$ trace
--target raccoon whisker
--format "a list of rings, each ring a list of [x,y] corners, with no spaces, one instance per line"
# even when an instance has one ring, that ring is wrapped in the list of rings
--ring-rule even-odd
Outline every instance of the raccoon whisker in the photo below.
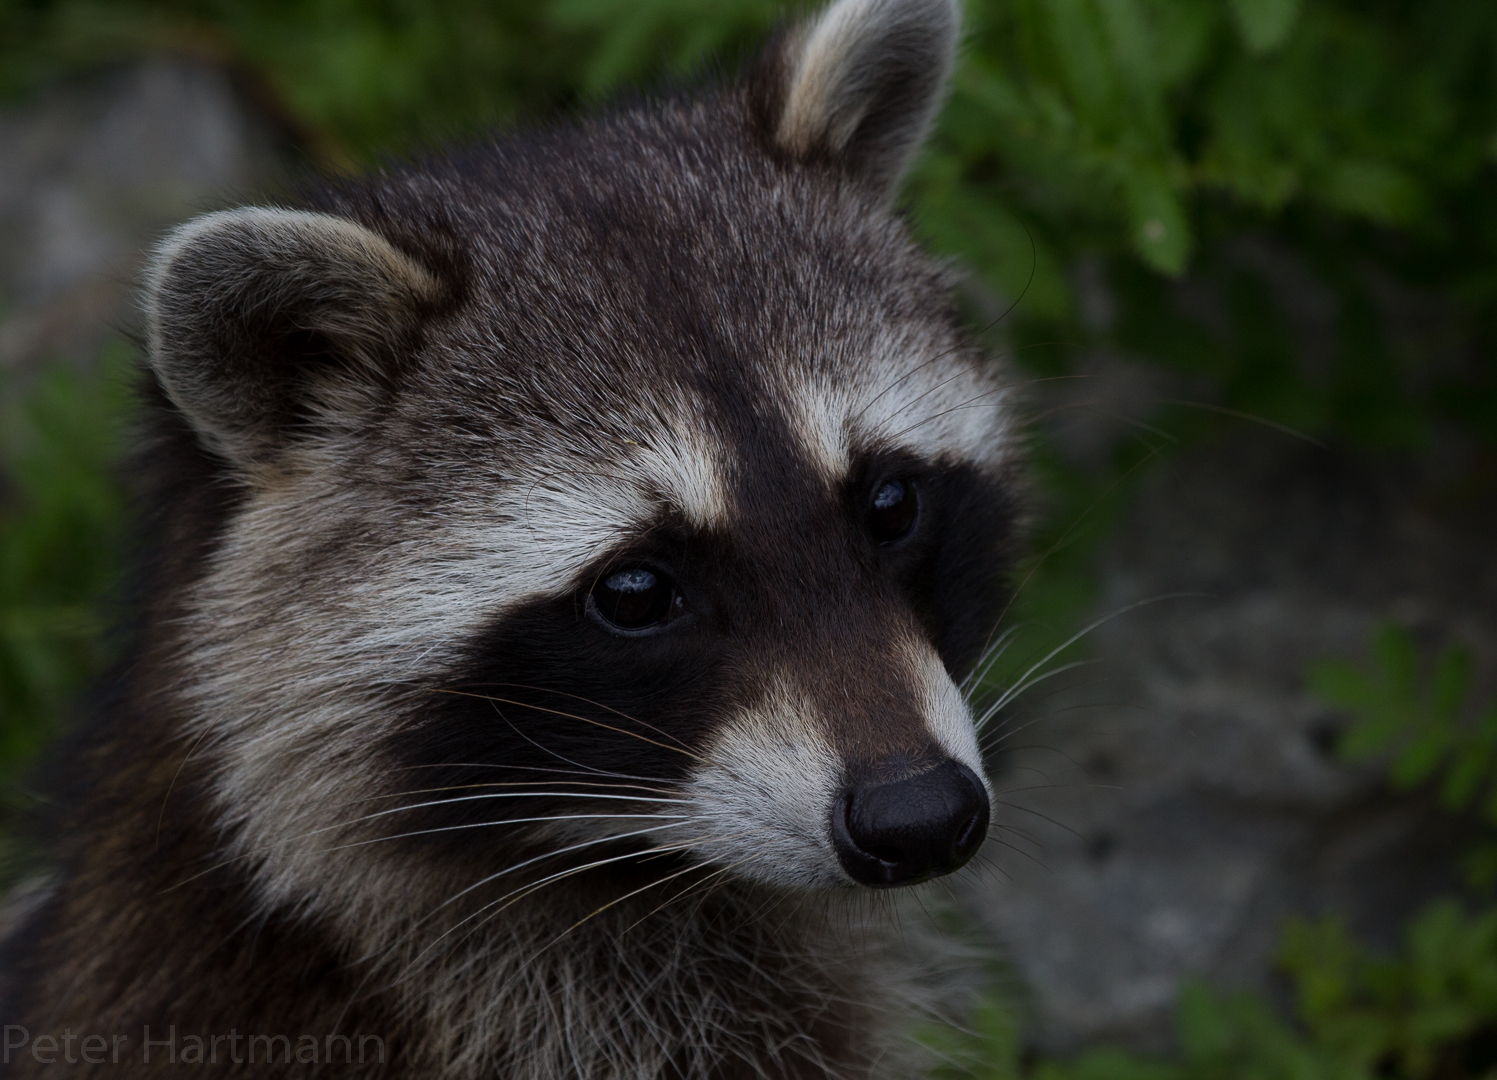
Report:
[[[420,789],[366,796],[336,804],[340,808],[405,797],[504,787],[519,788],[529,786],[522,782],[503,783],[476,783],[434,788]],[[632,791],[636,794],[610,796],[616,799],[630,799],[643,803],[658,804],[671,804],[687,802],[673,794],[666,794],[663,789],[647,789],[630,785],[618,784],[614,785],[600,785],[623,791]],[[521,790],[510,792],[496,792],[495,795],[511,795],[515,797],[563,794],[559,792],[530,792]],[[567,789],[564,797],[583,799],[593,797],[600,793]],[[547,786],[555,786],[556,782],[552,780],[543,782],[532,782],[537,786],[543,783]]]
[[[720,868],[693,864],[671,874],[663,876],[620,896],[596,909],[564,930],[539,950],[530,956],[527,962],[532,963],[575,930],[604,912],[634,897],[693,871],[707,869],[712,871],[702,881],[725,874],[751,860],[747,858]],[[672,897],[651,912],[625,929],[623,934],[680,898]]]
[[[990,822],[987,832],[990,836],[996,831],[1000,831],[1005,834],[1013,835],[1042,847],[1044,843],[1038,837],[1023,829],[1009,822],[995,823]],[[1013,804],[994,799],[993,804],[1016,809],[1024,809]]]
[[[933,365],[960,351],[964,346],[959,345],[938,353],[891,382],[878,394],[867,402],[852,418],[851,423],[856,425],[875,404],[909,379]],[[1017,299],[1004,313],[976,331],[974,337],[979,337],[1005,319],[1017,305]],[[1062,376],[1033,380],[1025,383],[1011,384],[1014,388],[1030,385],[1035,382],[1050,381],[1050,378],[1074,378],[1078,376]],[[1011,353],[999,352],[992,359],[1007,358]],[[1014,352],[1024,351],[1033,346],[1026,346]],[[1020,300],[1028,288],[1028,284],[1020,295]]]
[[[321,827],[254,848],[218,862],[195,874],[189,876],[163,890],[164,894],[232,864],[243,861],[298,841],[407,809],[444,805],[465,799],[433,801],[416,806],[400,807]],[[584,819],[607,820],[644,818],[651,819],[691,820],[688,815],[645,814],[596,814],[565,817],[539,817],[510,819],[494,822],[476,822],[370,839],[349,844],[320,849],[319,852],[336,851],[382,841],[432,833],[507,824],[535,823],[556,820]],[[639,801],[622,796],[592,796]],[[492,795],[485,797],[498,798],[504,795]]]
[[[671,905],[696,895],[699,903],[721,888],[723,880],[713,881],[711,885],[706,884],[714,878],[720,878],[750,860],[746,858],[718,869],[692,885],[685,891],[664,901],[649,912],[620,932],[627,933]]]
[[[382,817],[409,811],[437,806],[452,805],[467,802],[514,798],[556,797],[637,803],[642,802],[671,802],[683,804],[688,800],[675,799],[667,800],[653,798],[645,799],[635,796],[593,793],[550,791],[521,791],[517,792],[494,792],[413,803],[378,811],[303,834],[296,839]]]
[[[1092,659],[1072,661],[1016,683],[1002,694],[996,702],[984,710],[983,714],[974,724],[980,735],[988,723],[1005,708],[1028,690],[1054,677],[1071,670],[1099,665],[1102,661]],[[995,743],[1011,737],[1047,717],[1042,715],[1008,731],[995,731],[990,742]],[[989,746],[989,741],[983,741],[984,748]]]
[[[916,366],[897,379],[889,383],[886,387],[859,410],[852,418],[852,423],[856,424],[865,416],[869,409],[884,397],[906,381],[927,368],[960,351],[964,347],[959,345],[938,353],[926,361]],[[1018,298],[999,316],[976,331],[973,337],[979,337],[984,334],[1006,318],[1016,307],[1028,290],[1029,286],[1033,279],[1034,269],[1032,264],[1030,281],[1021,292]],[[993,359],[1008,357],[1009,353],[998,353]],[[1033,346],[1026,346],[1017,351],[1025,351]],[[1048,379],[1038,379],[1030,382],[1050,381]],[[917,403],[921,398],[917,398],[909,404]],[[1062,376],[1061,378],[1073,378],[1076,376]],[[1029,383],[1018,384],[1026,387]],[[898,415],[897,412],[891,415]]]
[[[590,815],[583,814],[507,819],[496,821],[467,823],[406,832],[387,836],[374,837],[335,846],[318,849],[316,853],[326,853],[351,849],[418,836],[481,828],[494,828],[514,825],[585,820],[659,820],[664,819],[672,821],[690,820],[681,815],[639,814],[605,815]],[[668,825],[659,828],[670,828],[676,826]]]
[[[591,718],[510,699],[449,689],[434,689],[432,693],[443,693],[473,698],[532,710],[579,721],[637,739],[659,748],[686,755],[696,761],[701,762],[701,757],[688,749],[669,745]]]
[[[407,964],[408,971],[444,940],[473,919],[483,916],[482,921],[469,929],[466,936],[471,935],[509,907],[551,883],[582,873],[636,857],[639,853],[631,851],[563,870],[517,888],[483,905],[443,932]],[[570,850],[602,842],[601,838],[580,844],[573,848],[536,857],[489,876],[455,894],[423,917],[424,922],[435,916],[438,911],[478,888],[504,875],[545,858],[553,858]],[[657,826],[648,831],[656,831],[680,826]],[[678,846],[682,850],[691,847],[691,841]],[[620,836],[606,839],[623,839],[627,837]]]
[[[970,377],[970,372],[961,370],[930,387],[895,410],[887,419],[891,420],[913,407],[934,393],[956,381]],[[988,396],[993,393],[1008,393],[1011,389],[1006,385],[985,392],[983,396]],[[891,437],[891,441],[896,441],[904,432],[900,432]]]
[[[1038,661],[1025,671],[1016,685],[1022,691],[1024,682],[1044,665],[1082,638],[1096,629],[1118,617],[1145,606],[1171,599],[1204,597],[1208,594],[1192,592],[1180,592],[1160,595],[1143,599],[1114,610],[1092,621],[1054,648]],[[1009,702],[1016,691],[1011,690],[1005,694],[989,712],[993,712]]]
[[[987,880],[990,874],[1000,874],[1006,882],[1012,883],[1013,878],[985,853],[979,852],[973,856],[972,860],[959,872],[965,875],[969,874],[983,881]]]
[[[1051,720],[1069,713],[1100,708],[1099,702],[1087,701],[1076,704],[1047,709],[1043,716],[1035,718],[1038,720]],[[1023,750],[1044,749],[1049,750],[1063,757],[1073,765],[1080,767],[1071,757],[1049,744],[1041,743],[1007,747],[1008,753]],[[1148,710],[1127,702],[1107,702],[1108,707],[1119,709],[1137,708],[1149,714]],[[1005,729],[1001,726],[991,734],[995,736]],[[1020,729],[1016,729],[1010,734],[1017,734]]]
[[[959,686],[964,698],[970,697],[971,691],[984,682],[998,661],[1007,650],[1020,626],[1008,626],[994,641],[991,633],[977,663],[969,674],[964,678]],[[994,632],[998,631],[995,625]]]
[[[1172,398],[1154,398],[1153,404],[1169,404],[1212,412],[1253,423],[1264,425],[1281,433],[1300,440],[1322,450],[1326,449],[1326,444],[1303,432],[1271,420],[1266,417],[1210,403]]]
[[[436,913],[475,890],[501,877],[534,864],[550,860],[589,847],[644,835],[666,829],[680,827],[675,825],[661,825],[638,830],[632,832],[595,838],[529,858],[483,878],[454,894],[423,917],[422,921],[434,917]],[[625,853],[621,858],[626,858],[635,853]],[[617,861],[611,859],[604,862]]]
[[[1044,813],[1024,805],[995,799],[994,802],[1005,807],[1034,816],[1080,840],[1087,840],[1086,836],[1071,826]],[[1020,793],[1038,790],[1056,790],[1073,786],[1064,784],[1046,784],[1019,788],[1008,789],[1000,794]],[[994,822],[990,822],[988,833],[990,838],[997,829],[1011,830],[1043,847],[1043,842],[1024,835],[1012,826]]]
[[[163,795],[156,828],[156,850],[160,850],[160,841],[166,809],[172,792],[178,780],[189,761],[200,745],[212,730],[210,726],[205,726],[193,741],[175,771],[166,791]]]
[[[434,794],[443,792],[505,787],[517,788],[556,785],[554,780],[538,781],[483,782],[365,796],[339,804],[343,806],[415,795]],[[529,791],[495,792],[489,797],[562,796],[573,798],[591,798],[624,799],[654,803],[683,803],[689,801],[671,795],[615,795],[598,792],[569,790],[565,792],[545,791]],[[579,787],[605,787],[625,790],[648,791],[660,791],[664,789],[650,789],[628,784],[585,784],[577,782]]]
[[[934,356],[913,368],[897,379],[892,381],[879,393],[867,402],[859,411],[852,416],[850,424],[854,426],[859,423],[871,408],[895,389],[911,378],[954,353],[957,349],[948,349]]]
[[[580,695],[551,688],[518,683],[500,682],[496,683],[475,684],[480,687],[493,686],[530,690],[562,696],[600,708],[631,722],[647,728],[676,743],[684,750],[689,751],[687,744],[680,739],[656,726],[615,708]]]
[[[925,903],[924,889],[911,889],[911,895],[932,925],[939,925]],[[938,878],[929,884],[937,884],[944,888],[954,901],[956,898],[954,893],[951,889],[949,881],[944,878]]]
[[[627,839],[678,826],[650,826],[633,832],[595,838],[524,860],[492,875],[488,876],[457,892],[422,916],[407,932],[378,955],[388,955],[414,936],[421,926],[435,917],[442,910],[471,892],[500,877],[531,865],[591,846]],[[523,890],[523,886],[479,909],[440,935],[406,965],[407,972],[447,936],[492,905]],[[360,983],[345,1008],[344,1013],[373,974],[373,969]],[[590,865],[601,866],[628,857],[629,853],[601,861]],[[367,961],[378,959],[376,955],[367,955],[360,960]]]
[[[1012,844],[997,837],[989,836],[988,842],[1008,849],[1029,860],[1049,873],[1054,874],[1054,869],[1044,863],[1034,855]]]
[[[1006,405],[1006,401],[978,403],[996,395],[1011,393],[1011,387],[1003,386],[986,391],[967,400],[929,415],[890,436],[891,441],[896,441],[925,425],[962,410],[973,408],[1000,408]]]
[[[593,918],[636,895],[662,885],[695,869],[705,869],[712,870],[702,880],[692,884],[691,889],[698,888],[707,881],[725,874],[750,861],[751,857],[714,869],[709,865],[693,865],[629,892],[602,906],[569,927],[544,948],[550,948],[566,936]],[[690,895],[689,891],[678,896],[671,897],[624,929],[621,934],[627,933],[685,895]]]
[[[1049,558],[1064,547],[1071,535],[1098,506],[1132,474],[1140,469],[1157,454],[1158,450],[1152,450],[1111,482],[1076,518],[1029,569],[1024,578],[999,612],[998,623],[1008,613],[1018,595],[1023,591]]]
[[[470,919],[480,914],[494,904],[506,901],[501,907],[487,916],[481,926],[507,908],[524,899],[548,885],[565,878],[625,859],[670,854],[691,849],[707,841],[729,839],[765,832],[760,827],[732,833],[697,837],[657,847],[646,853],[629,852],[585,865],[564,870],[521,887],[492,901],[468,917]],[[680,826],[663,826],[662,828],[680,828]]]
[[[528,772],[554,774],[560,776],[594,776],[622,780],[637,781],[643,784],[656,784],[661,783],[660,779],[620,773],[591,767],[570,769],[524,765],[516,765],[486,762],[448,762],[446,763],[401,766],[391,771],[404,771],[435,768],[448,769],[507,769]]]

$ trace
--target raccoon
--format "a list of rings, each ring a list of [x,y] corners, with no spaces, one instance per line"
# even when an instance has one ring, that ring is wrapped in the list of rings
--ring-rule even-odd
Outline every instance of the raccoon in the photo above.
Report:
[[[14,1075],[187,1073],[298,1077],[864,1077],[905,1071],[900,1021],[921,994],[885,892],[958,870],[989,833],[991,791],[963,690],[999,615],[1018,525],[1013,390],[962,328],[950,271],[918,250],[894,204],[899,183],[939,108],[960,32],[955,0],[840,0],[775,37],[741,78],[315,185],[295,204],[212,212],[176,230],[156,250],[144,287],[148,346],[139,465],[146,551],[128,657],[105,699],[54,753],[48,871],[0,956],[4,1064]]]

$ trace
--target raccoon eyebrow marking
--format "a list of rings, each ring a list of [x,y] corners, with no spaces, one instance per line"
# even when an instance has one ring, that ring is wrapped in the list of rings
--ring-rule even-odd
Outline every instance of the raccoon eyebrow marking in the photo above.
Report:
[[[723,462],[717,449],[701,435],[701,417],[707,413],[703,404],[670,400],[668,396],[675,421],[671,430],[653,439],[646,439],[642,434],[622,441],[629,446],[621,463],[626,473],[637,473],[643,487],[662,493],[687,518],[697,524],[707,526],[721,523],[727,516],[729,503]]]
[[[893,439],[899,439],[927,424],[932,423],[965,410],[972,409],[991,408],[995,409],[1005,407],[1008,403],[1003,400],[992,402],[983,399],[1007,394],[1007,387],[996,387],[928,416],[894,434]]]

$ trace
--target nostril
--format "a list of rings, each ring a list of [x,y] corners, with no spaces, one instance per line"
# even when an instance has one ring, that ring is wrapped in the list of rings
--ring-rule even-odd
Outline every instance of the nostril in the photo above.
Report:
[[[978,831],[982,828],[980,820],[982,814],[974,813],[963,825],[958,835],[956,843],[956,849],[959,854],[966,852],[971,848],[976,846],[975,842],[979,841]]]
[[[848,846],[890,867],[896,867],[905,861],[905,854],[900,848],[890,844],[881,844],[854,835],[854,828],[851,817],[854,792],[844,792],[838,801],[838,808],[834,815],[834,825],[841,825],[840,829],[834,828],[834,843],[839,848]]]

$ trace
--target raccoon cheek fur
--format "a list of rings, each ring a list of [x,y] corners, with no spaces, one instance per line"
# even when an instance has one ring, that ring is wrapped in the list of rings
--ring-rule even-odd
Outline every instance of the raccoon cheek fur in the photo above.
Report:
[[[1018,518],[1012,393],[960,328],[945,271],[915,247],[891,204],[939,107],[959,33],[951,0],[841,0],[771,41],[743,79],[306,188],[297,204],[212,213],[175,231],[156,251],[144,290],[149,346],[138,469],[148,539],[129,654],[95,714],[54,750],[54,816],[38,825],[55,860],[12,905],[20,924],[0,953],[0,1018],[38,1036],[71,1030],[136,1040],[110,1069],[145,1075],[141,1026],[207,1041],[233,1031],[288,1041],[298,1052],[255,1064],[257,1075],[475,1077],[864,1077],[914,1068],[890,1012],[915,1014],[963,981],[925,978],[911,920],[892,931],[901,888],[961,869],[987,835],[990,793],[963,690],[993,637]],[[379,1059],[325,1058],[342,1037],[376,1039]],[[41,1064],[22,1054],[10,1067],[29,1077]]]

